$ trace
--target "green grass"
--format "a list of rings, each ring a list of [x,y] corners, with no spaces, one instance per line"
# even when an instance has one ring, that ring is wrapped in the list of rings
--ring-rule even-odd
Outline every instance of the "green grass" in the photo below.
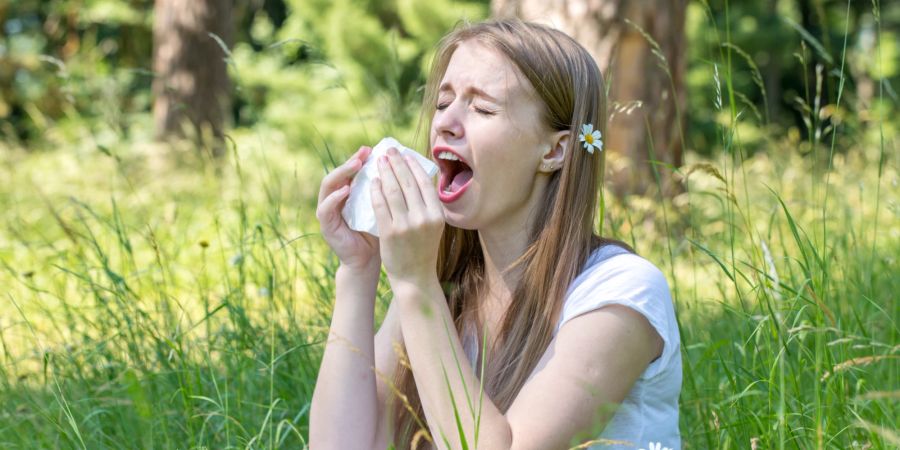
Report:
[[[178,167],[147,168],[135,153],[115,157],[89,150],[28,154],[3,152],[0,198],[0,259],[2,364],[0,368],[0,446],[4,448],[164,448],[295,447],[304,445],[310,400],[329,319],[335,262],[316,233],[313,198],[323,171],[319,161],[287,152],[256,134],[236,135],[238,157],[218,171],[204,170],[189,160]],[[811,180],[813,162],[790,151],[787,142],[772,142],[779,151],[739,159],[733,168],[730,154],[717,161],[692,161],[687,167],[686,192],[669,201],[635,196],[619,202],[607,197],[606,232],[628,240],[669,275],[681,324],[685,367],[681,425],[686,448],[747,448],[757,438],[761,448],[851,448],[854,441],[872,448],[895,448],[900,409],[898,315],[900,229],[896,167],[876,164],[880,148],[837,154],[828,178],[828,208],[823,210],[824,186]],[[387,286],[382,283],[379,315],[383,314]]]
[[[308,412],[330,316],[336,261],[317,234],[314,210],[319,181],[333,160],[323,148],[291,152],[280,131],[262,128],[235,131],[228,161],[216,169],[180,152],[163,159],[149,157],[162,150],[139,136],[125,140],[94,132],[58,152],[30,152],[0,147],[0,370],[0,448],[303,448],[308,431]],[[686,190],[673,198],[604,196],[603,233],[626,241],[667,273],[681,326],[684,368],[680,423],[685,448],[884,449],[900,447],[900,344],[897,294],[900,290],[900,194],[895,132],[878,115],[866,125],[839,126],[808,142],[747,118],[732,85],[732,44],[725,44],[715,58],[716,84],[711,90],[720,128],[717,157],[705,160],[688,153],[688,164],[679,170]],[[809,131],[822,127],[820,102],[807,98]],[[390,288],[381,282],[377,318],[383,317]],[[768,150],[750,155],[746,140]]]
[[[2,278],[4,285],[2,324],[3,362],[0,378],[3,412],[0,421],[0,447],[70,447],[87,448],[237,446],[294,445],[302,441],[302,430],[318,364],[321,339],[327,323],[325,304],[309,300],[326,297],[328,271],[334,266],[317,241],[300,228],[309,225],[311,185],[297,181],[316,174],[303,172],[317,163],[292,156],[293,164],[276,169],[263,160],[245,159],[263,170],[239,173],[226,167],[222,176],[193,168],[138,172],[129,160],[118,165],[105,155],[51,153],[4,161],[3,177],[13,182],[3,191]]]

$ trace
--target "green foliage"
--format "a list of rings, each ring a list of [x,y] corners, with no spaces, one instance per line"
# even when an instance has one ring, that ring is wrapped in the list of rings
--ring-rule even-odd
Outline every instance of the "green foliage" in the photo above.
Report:
[[[0,6],[0,136],[3,140],[31,148],[54,147],[71,139],[84,137],[71,134],[73,130],[97,132],[102,128],[110,127],[112,132],[125,135],[130,134],[134,113],[146,114],[150,106],[149,88],[152,78],[149,71],[152,43],[150,15],[144,13],[152,5],[151,1],[94,0],[81,2],[23,0]]]
[[[716,0],[689,3],[687,18],[688,47],[688,67],[685,79],[688,96],[688,147],[701,154],[710,155],[716,151],[717,127],[729,121],[727,115],[720,114],[710,100],[714,83],[712,65],[716,65],[722,77],[727,76],[740,110],[752,120],[742,121],[747,151],[766,150],[770,143],[765,136],[790,136],[801,155],[813,152],[815,145],[829,134],[826,128],[838,125],[855,129],[871,130],[874,125],[885,124],[888,135],[893,136],[900,123],[895,118],[899,99],[896,90],[900,75],[895,69],[900,58],[894,37],[900,23],[900,4],[863,2],[822,2],[810,0],[757,2],[731,2]],[[810,117],[816,100],[830,115],[817,119]],[[842,77],[846,80],[841,105],[836,104]],[[881,76],[885,78],[884,93],[873,90]],[[868,121],[872,113],[879,115],[880,120]],[[848,141],[839,145],[839,149],[850,148]],[[822,124],[818,134],[814,123],[818,120]],[[818,76],[816,65],[823,66]],[[845,35],[847,48],[843,48]]]
[[[255,105],[261,110],[260,120],[286,131],[290,140],[306,148],[321,148],[324,141],[346,153],[362,144],[372,145],[385,135],[395,135],[402,141],[411,143],[418,116],[425,68],[430,61],[431,47],[464,16],[474,20],[486,17],[485,2],[423,1],[402,1],[396,9],[386,2],[348,0],[321,2],[294,0],[286,3],[292,12],[283,25],[265,42],[272,42],[265,51],[255,52],[240,43],[236,47],[238,67],[248,67],[237,75],[242,89],[260,93],[265,97]]]
[[[279,9],[273,1],[254,7],[236,4],[237,24],[248,23],[248,30],[238,29],[230,71],[235,82],[233,118],[235,127],[261,126],[282,129],[296,148],[324,150],[325,142],[345,153],[362,144],[372,144],[383,135],[396,134],[404,141],[412,140],[426,67],[437,39],[462,19],[478,20],[487,16],[487,1],[456,1],[452,0],[387,2],[354,0],[328,1],[289,0],[282,3],[287,17],[273,17]],[[65,131],[70,128],[99,130],[111,126],[113,132],[128,138],[137,116],[149,114],[152,73],[151,1],[93,0],[79,6],[76,2],[58,0],[50,2],[22,2],[0,12],[0,21],[7,31],[0,45],[0,135],[29,148],[54,148],[74,137]],[[144,119],[142,134],[151,134]]]
[[[487,0],[337,0],[270,0],[235,4],[236,39],[233,45],[233,127],[265,126],[283,130],[295,149],[326,152],[325,143],[342,153],[390,134],[411,143],[417,119],[425,71],[438,38],[462,19],[477,20],[488,16]],[[838,124],[863,129],[862,135],[871,137],[872,114],[886,124],[889,137],[900,127],[897,112],[900,51],[895,38],[900,32],[900,5],[894,3],[790,1],[728,3],[716,0],[688,4],[688,55],[686,124],[688,149],[708,156],[716,150],[716,127],[725,120],[708,100],[714,63],[730,79],[742,109],[755,120],[743,122],[748,152],[766,148],[765,135],[792,136],[801,154],[811,153],[828,126]],[[55,148],[72,138],[71,129],[149,134],[149,121],[136,116],[149,114],[152,57],[151,0],[55,0],[47,2],[24,0],[0,9],[0,135],[27,148]],[[820,104],[830,106],[818,138],[809,112],[817,95],[817,64],[822,64]],[[841,105],[835,104],[842,69],[848,82]],[[837,66],[847,35],[846,67]],[[870,89],[884,76],[884,94]]]

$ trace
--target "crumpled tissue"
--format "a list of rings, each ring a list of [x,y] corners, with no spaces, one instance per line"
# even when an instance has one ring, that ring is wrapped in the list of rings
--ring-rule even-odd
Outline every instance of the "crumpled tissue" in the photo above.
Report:
[[[374,179],[379,178],[377,163],[378,158],[386,154],[389,148],[394,147],[403,155],[412,155],[430,177],[434,176],[438,170],[437,165],[417,152],[402,145],[395,139],[391,137],[385,137],[373,148],[368,158],[351,182],[351,191],[342,211],[342,216],[352,230],[369,233],[375,236],[379,236],[375,213],[371,200],[371,184]]]

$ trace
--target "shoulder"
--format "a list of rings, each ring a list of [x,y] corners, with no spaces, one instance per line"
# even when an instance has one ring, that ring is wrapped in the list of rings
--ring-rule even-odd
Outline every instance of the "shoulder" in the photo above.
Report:
[[[583,269],[570,286],[568,297],[572,300],[589,293],[591,297],[597,300],[603,299],[638,300],[650,298],[670,301],[669,286],[665,276],[658,267],[643,257],[613,245],[607,245],[594,250]]]
[[[670,360],[677,357],[680,340],[674,306],[666,278],[659,268],[645,258],[630,252],[606,249],[598,249],[592,254],[584,268],[569,289],[557,325],[557,332],[568,322],[593,311],[604,309],[610,312],[617,311],[624,317],[641,318],[663,342],[664,347],[661,357],[653,363],[648,371],[644,373],[645,377],[652,376],[668,364]]]
[[[610,249],[606,247],[594,251],[582,271],[569,287],[561,313],[559,327],[564,322],[584,313],[607,305],[616,304],[629,307],[644,315],[656,328],[666,328],[674,314],[674,310],[667,280],[663,273],[654,264],[642,257],[617,247]]]

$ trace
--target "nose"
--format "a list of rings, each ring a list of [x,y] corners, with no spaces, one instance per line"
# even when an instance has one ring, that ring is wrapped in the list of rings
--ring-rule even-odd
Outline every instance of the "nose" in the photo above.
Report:
[[[438,137],[442,137],[446,140],[459,139],[464,136],[464,129],[460,114],[459,106],[463,103],[459,100],[455,100],[442,110],[436,110],[433,119],[433,128]]]

